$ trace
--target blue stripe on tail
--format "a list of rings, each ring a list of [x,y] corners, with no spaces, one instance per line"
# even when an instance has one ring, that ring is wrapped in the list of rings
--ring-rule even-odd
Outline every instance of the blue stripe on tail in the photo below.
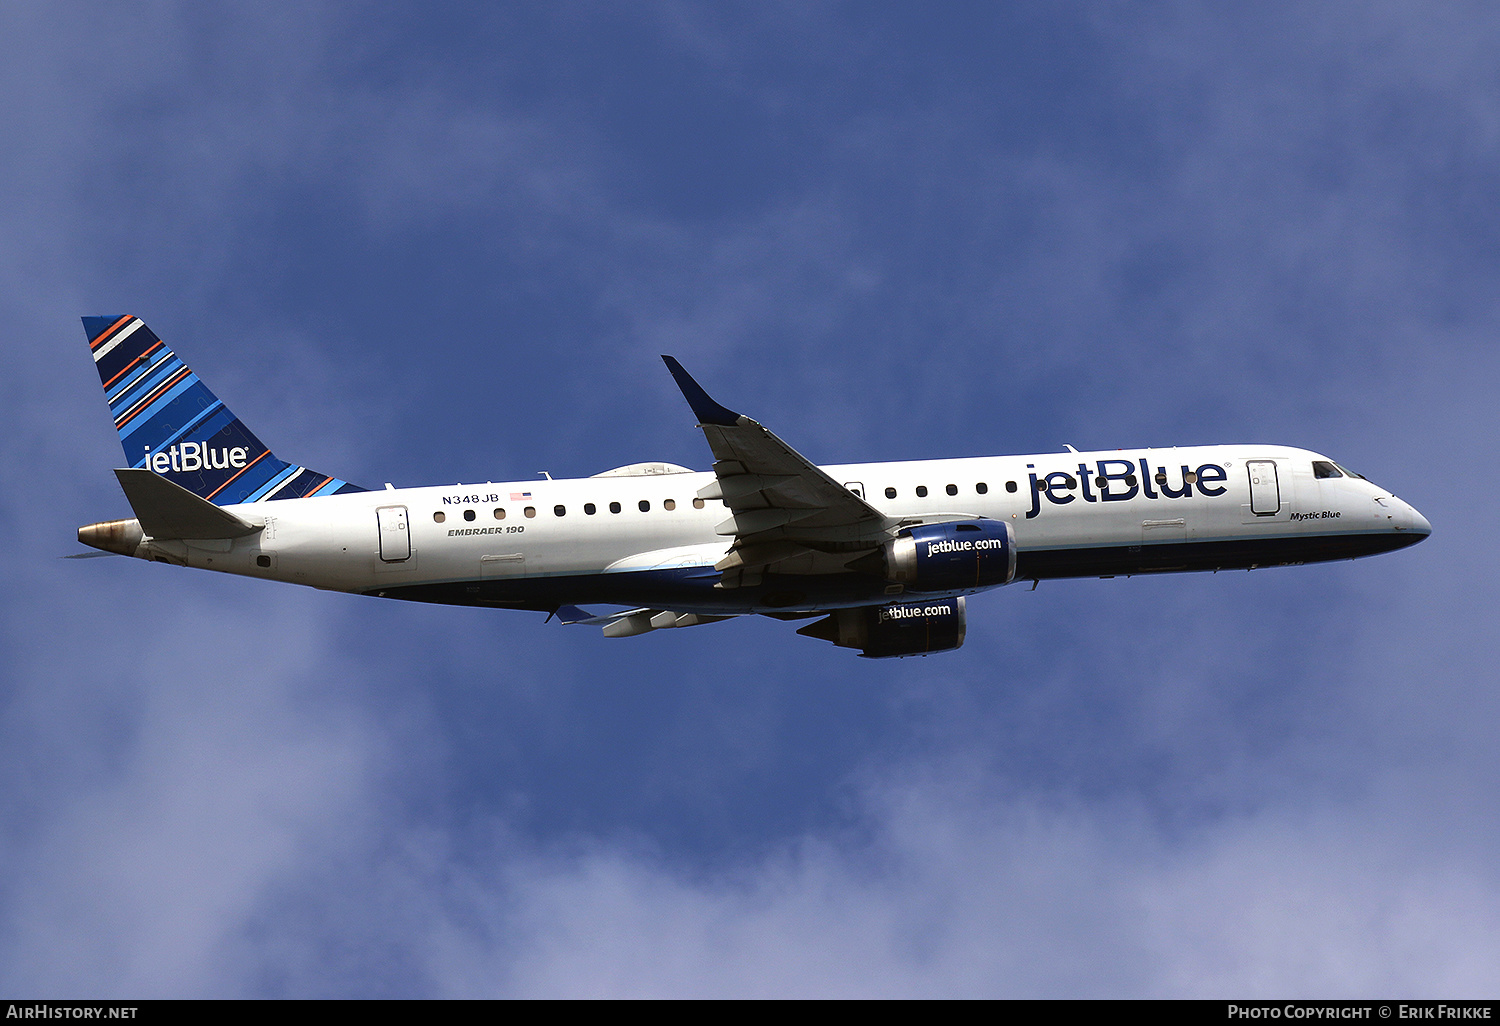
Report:
[[[217,505],[362,491],[367,489],[278,459],[138,317],[83,317],[83,323],[129,467],[149,469]]]

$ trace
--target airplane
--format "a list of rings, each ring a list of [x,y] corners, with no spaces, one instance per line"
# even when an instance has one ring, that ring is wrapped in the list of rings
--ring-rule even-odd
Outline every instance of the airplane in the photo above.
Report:
[[[919,655],[960,648],[966,636],[966,597],[1017,581],[1271,567],[1355,558],[1407,547],[1429,536],[1432,526],[1413,506],[1323,455],[1279,445],[1225,445],[1117,450],[817,466],[759,423],[719,404],[670,356],[662,357],[706,437],[714,462],[710,473],[661,462],[637,463],[583,478],[372,490],[276,457],[137,316],[83,317],[85,331],[127,461],[116,474],[135,517],[81,526],[77,538],[92,548],[153,561],[385,598],[545,612],[565,623],[600,626],[607,637],[625,637],[753,614],[809,623],[796,632],[875,658]],[[590,603],[626,608],[600,614],[581,608]]]

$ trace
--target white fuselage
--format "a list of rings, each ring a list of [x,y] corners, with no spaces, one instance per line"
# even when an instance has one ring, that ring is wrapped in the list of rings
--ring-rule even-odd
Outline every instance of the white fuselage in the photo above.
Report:
[[[755,612],[767,609],[766,588],[714,589],[714,566],[734,540],[724,503],[695,496],[716,480],[712,473],[670,473],[382,490],[225,506],[226,510],[266,526],[253,536],[201,542],[145,540],[135,555],[198,567],[343,591],[434,601],[541,609],[586,602],[655,605],[709,612]],[[842,465],[822,468],[886,515],[915,522],[984,517],[1012,525],[1017,553],[1017,580],[1276,565],[1352,557],[1402,547],[1431,532],[1420,513],[1384,489],[1356,476],[1315,477],[1316,453],[1281,446],[1225,445]],[[780,610],[811,610],[892,600],[892,585],[859,573],[796,576],[783,577],[769,605]]]

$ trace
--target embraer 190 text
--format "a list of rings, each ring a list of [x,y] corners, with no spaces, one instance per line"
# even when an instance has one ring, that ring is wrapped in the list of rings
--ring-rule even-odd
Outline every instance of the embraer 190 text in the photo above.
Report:
[[[699,421],[715,460],[708,474],[665,463],[638,463],[582,479],[370,490],[277,458],[139,318],[84,317],[84,326],[129,467],[115,471],[136,518],[85,525],[77,534],[88,546],[144,559],[388,598],[549,612],[567,623],[597,624],[612,638],[756,613],[785,620],[812,619],[797,632],[880,658],[955,649],[965,640],[965,596],[1020,580],[1266,567],[1353,558],[1402,548],[1428,537],[1431,525],[1413,506],[1322,455],[1279,445],[1230,445],[816,466],[759,423],[717,404],[671,356],[665,362]],[[597,616],[578,607],[589,602],[627,608]]]

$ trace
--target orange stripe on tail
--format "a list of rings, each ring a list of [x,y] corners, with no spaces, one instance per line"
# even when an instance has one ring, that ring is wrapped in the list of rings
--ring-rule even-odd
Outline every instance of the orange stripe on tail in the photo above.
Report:
[[[247,471],[262,459],[269,454],[269,450],[265,450],[258,456],[238,472],[227,480],[206,497],[210,501],[239,477]]]
[[[97,348],[124,325],[135,319],[133,315],[125,315],[115,322],[97,337],[91,341],[90,346],[91,351]]]
[[[159,340],[108,381],[104,383],[104,388],[107,390],[123,376],[164,345],[164,343]]]
[[[130,413],[117,423],[117,429],[122,428],[137,416],[148,409],[164,393],[184,378],[192,373],[190,369],[184,366],[175,374],[152,391],[149,396],[139,401]]]

